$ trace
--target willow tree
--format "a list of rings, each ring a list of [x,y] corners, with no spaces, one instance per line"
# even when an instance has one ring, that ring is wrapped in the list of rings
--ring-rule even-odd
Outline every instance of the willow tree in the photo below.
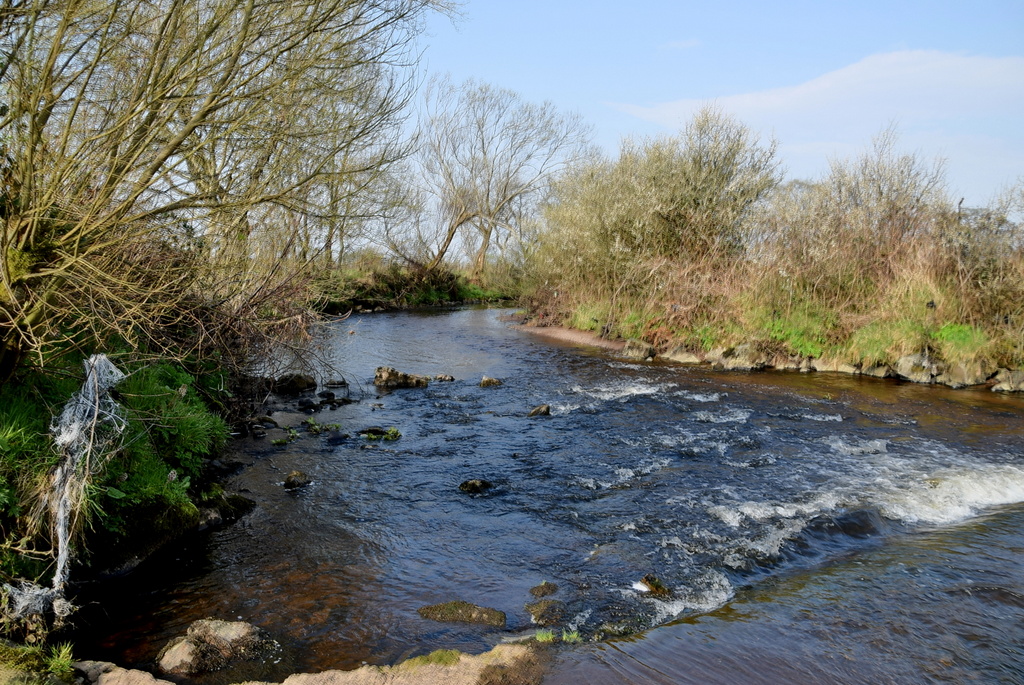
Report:
[[[477,247],[472,262],[473,275],[479,278],[483,274],[488,253],[500,234],[518,231],[526,209],[538,203],[555,173],[580,157],[588,146],[588,130],[578,116],[562,114],[550,103],[536,104],[525,101],[518,93],[469,80],[459,86],[443,79],[428,88],[426,114],[420,133],[419,159],[424,203],[431,206],[440,230],[434,243],[426,265],[430,270],[440,265],[460,232]]]
[[[257,226],[293,227],[304,211],[335,219],[345,195],[356,192],[401,153],[393,142],[411,88],[401,69],[412,62],[411,44],[425,12],[442,7],[438,0],[0,0],[0,220],[0,381],[6,379],[25,355],[112,325],[125,337],[143,335],[150,322],[175,318],[185,297],[194,297],[196,268],[222,258],[236,268],[286,253],[263,254],[264,241],[252,241]],[[208,305],[219,306],[233,297],[231,276],[220,278]],[[250,315],[239,302],[236,316]]]

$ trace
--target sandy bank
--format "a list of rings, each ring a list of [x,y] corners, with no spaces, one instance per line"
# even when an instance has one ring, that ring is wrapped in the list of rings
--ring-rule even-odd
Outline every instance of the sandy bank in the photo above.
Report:
[[[625,347],[625,341],[604,339],[592,332],[576,330],[560,326],[541,326],[519,325],[513,328],[520,330],[551,339],[575,345],[585,345],[620,351]]]

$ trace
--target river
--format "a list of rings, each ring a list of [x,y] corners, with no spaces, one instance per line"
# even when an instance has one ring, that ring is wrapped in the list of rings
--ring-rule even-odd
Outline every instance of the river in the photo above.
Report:
[[[716,372],[708,368],[626,361],[605,350],[562,343],[509,327],[490,309],[362,315],[334,324],[330,350],[358,402],[315,415],[320,424],[338,423],[349,438],[306,435],[282,448],[249,437],[235,442],[250,463],[228,485],[259,502],[255,511],[233,525],[193,539],[121,580],[90,619],[91,655],[146,668],[162,645],[194,620],[211,616],[255,623],[282,643],[280,658],[247,677],[282,680],[287,673],[390,663],[441,648],[483,652],[504,638],[531,630],[529,589],[544,581],[557,584],[565,630],[579,632],[582,644],[560,647],[546,683],[753,683],[1024,682],[1024,398],[975,389],[959,390],[830,374]],[[415,612],[423,605],[459,599],[507,612],[507,629],[428,621]],[[386,393],[372,387],[373,371],[383,364],[416,374],[452,374],[456,381]],[[399,429],[400,440],[368,442],[355,432],[370,425]],[[312,485],[287,492],[280,483],[293,468],[311,475]],[[460,492],[458,484],[475,477],[495,484],[480,496]],[[639,580],[652,573],[672,594],[653,598]],[[546,402],[552,415],[527,419],[529,409]],[[500,387],[479,388],[483,374],[504,380]]]

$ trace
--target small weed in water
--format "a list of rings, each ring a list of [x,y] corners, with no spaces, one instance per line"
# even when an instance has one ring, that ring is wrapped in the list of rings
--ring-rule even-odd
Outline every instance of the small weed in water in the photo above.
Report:
[[[366,439],[372,441],[380,440],[389,441],[394,441],[399,439],[402,437],[400,432],[396,427],[392,427],[382,432],[368,432],[364,434]]]
[[[562,633],[561,640],[566,643],[579,643],[583,641],[578,630],[566,631],[568,630],[563,630]]]
[[[330,424],[322,424],[318,422],[312,416],[303,421],[303,423],[310,434],[317,435],[326,432],[340,429],[340,424],[336,423]]]
[[[555,632],[550,629],[542,629],[537,631],[535,635],[535,639],[540,643],[551,643],[555,641]]]

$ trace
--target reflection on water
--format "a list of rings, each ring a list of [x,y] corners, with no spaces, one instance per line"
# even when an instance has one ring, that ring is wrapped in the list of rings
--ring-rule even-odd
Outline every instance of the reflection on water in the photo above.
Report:
[[[252,621],[283,642],[283,654],[258,677],[394,661],[442,647],[481,652],[504,637],[531,629],[529,588],[545,580],[558,584],[567,624],[589,637],[655,629],[566,653],[550,679],[597,682],[892,682],[1011,678],[1021,668],[1024,584],[1018,556],[1024,544],[1023,398],[831,375],[722,373],[668,364],[633,364],[593,349],[562,345],[507,328],[489,309],[428,315],[381,314],[338,323],[334,354],[363,400],[316,417],[352,433],[369,425],[396,426],[403,435],[397,442],[368,444],[357,436],[336,444],[310,435],[282,449],[249,439],[238,444],[254,462],[230,484],[260,502],[256,512],[156,564],[105,602],[103,657],[143,665],[193,620],[209,616]],[[507,630],[425,621],[415,608],[454,598],[494,607],[508,614]],[[380,364],[419,374],[451,373],[457,381],[378,395],[370,380]],[[655,574],[673,593],[656,600],[637,588],[643,575]],[[314,483],[297,493],[279,485],[292,468],[310,473]],[[458,491],[460,481],[484,477],[497,487],[476,498]],[[526,419],[530,407],[550,403],[552,416]],[[505,380],[498,388],[477,387],[483,374]]]

